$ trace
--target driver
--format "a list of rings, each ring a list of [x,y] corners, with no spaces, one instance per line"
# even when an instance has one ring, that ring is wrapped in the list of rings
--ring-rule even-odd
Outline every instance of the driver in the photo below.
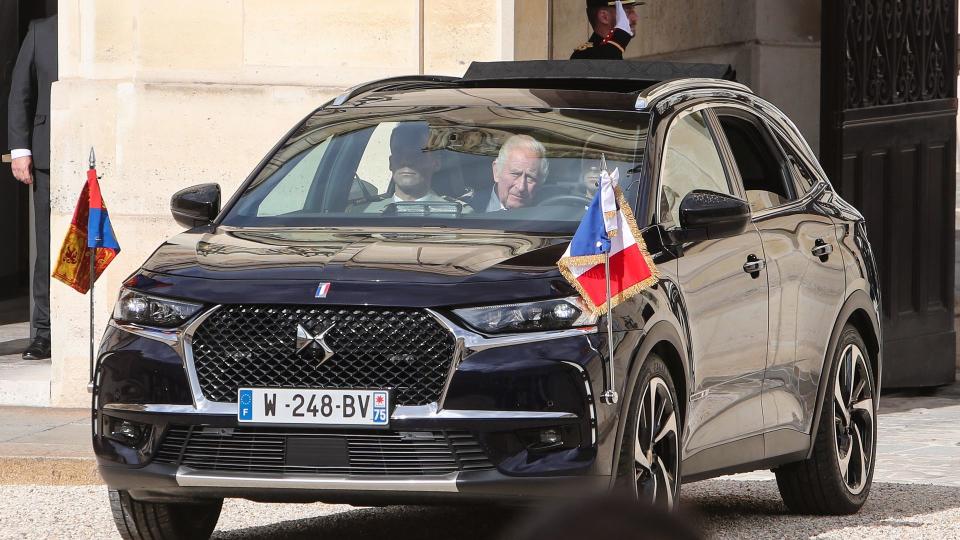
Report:
[[[391,133],[390,144],[389,168],[392,174],[391,179],[394,189],[393,194],[380,195],[377,200],[348,208],[347,212],[383,213],[390,204],[403,202],[455,202],[463,205],[462,201],[436,194],[432,188],[432,177],[439,168],[439,161],[435,153],[428,149],[430,131],[427,122],[407,122],[397,125]],[[472,210],[464,205],[463,213],[467,213]]]
[[[544,146],[530,135],[513,135],[505,141],[493,166],[493,184],[492,189],[485,198],[481,192],[471,203],[475,210],[489,212],[517,209],[531,206],[538,188],[546,181],[549,167]]]

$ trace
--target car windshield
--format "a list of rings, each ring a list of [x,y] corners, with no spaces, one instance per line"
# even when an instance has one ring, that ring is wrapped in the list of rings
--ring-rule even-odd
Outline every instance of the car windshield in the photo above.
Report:
[[[620,169],[620,182],[630,201],[634,200],[647,136],[648,115],[630,112],[490,107],[370,108],[319,110],[300,127],[245,187],[222,221],[223,225],[241,227],[439,227],[537,232],[573,233],[594,193],[604,161],[609,170]]]

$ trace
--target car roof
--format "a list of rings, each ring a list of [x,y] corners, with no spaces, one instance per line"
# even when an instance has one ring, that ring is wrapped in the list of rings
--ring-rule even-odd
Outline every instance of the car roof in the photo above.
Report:
[[[585,109],[627,111],[634,111],[638,95],[612,92],[569,90],[514,88],[421,88],[417,89],[373,92],[358,100],[346,103],[342,106],[361,108],[389,106],[403,106],[512,107],[563,109]]]
[[[463,77],[419,75],[384,79],[355,86],[323,107],[422,106],[475,106],[532,107],[627,111],[641,110],[668,95],[684,90],[714,87],[730,91],[751,93],[749,88],[733,81],[737,73],[728,65],[617,61],[525,61],[521,62],[474,62]]]

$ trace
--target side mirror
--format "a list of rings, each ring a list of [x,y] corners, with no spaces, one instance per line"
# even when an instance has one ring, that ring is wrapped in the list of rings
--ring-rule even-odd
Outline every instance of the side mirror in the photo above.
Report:
[[[220,186],[214,183],[209,183],[189,187],[179,191],[171,197],[171,208],[172,214],[177,223],[185,227],[190,228],[209,224],[215,219],[219,212],[221,195]]]
[[[749,204],[741,199],[728,195],[705,190],[695,190],[684,197],[680,206],[680,221],[682,241],[712,240],[739,235],[746,230],[750,223],[751,217],[751,210]]]

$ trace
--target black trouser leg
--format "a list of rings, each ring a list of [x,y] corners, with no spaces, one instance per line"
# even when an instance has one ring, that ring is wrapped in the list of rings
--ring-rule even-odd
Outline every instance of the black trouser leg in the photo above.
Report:
[[[49,306],[51,266],[50,257],[50,179],[49,170],[35,170],[33,189],[35,225],[36,256],[34,270],[32,291],[34,304],[31,322],[33,336],[50,340],[50,310]]]

